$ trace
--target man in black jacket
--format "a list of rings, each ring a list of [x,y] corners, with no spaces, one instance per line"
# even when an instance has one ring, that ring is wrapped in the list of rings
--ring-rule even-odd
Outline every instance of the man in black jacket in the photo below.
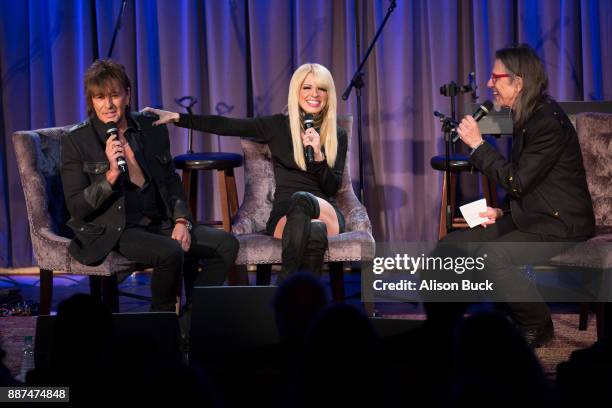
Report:
[[[98,264],[114,249],[133,261],[154,267],[151,283],[152,311],[175,311],[176,295],[185,259],[204,260],[204,270],[196,277],[195,269],[185,276],[188,303],[192,285],[222,285],[227,271],[234,264],[239,244],[232,234],[202,226],[192,226],[193,219],[186,201],[181,182],[175,171],[170,150],[167,128],[163,126],[152,127],[153,118],[129,110],[131,87],[123,66],[109,60],[101,60],[93,63],[85,74],[85,89],[89,118],[84,122],[74,127],[61,143],[61,174],[66,202],[71,218],[67,224],[76,232],[69,248],[71,255],[83,264]],[[122,158],[126,163],[123,172],[117,161]],[[115,127],[116,134],[106,132]]]
[[[546,94],[548,81],[543,64],[533,49],[524,44],[498,50],[488,87],[492,90],[496,105],[511,108],[514,127],[512,155],[508,161],[489,144],[485,142],[473,117],[467,115],[457,128],[460,138],[471,149],[470,162],[484,174],[507,191],[510,199],[510,212],[490,207],[480,216],[488,219],[481,227],[452,233],[445,238],[444,243],[481,242],[479,252],[487,258],[485,272],[495,283],[511,317],[524,334],[529,344],[537,348],[553,338],[553,326],[548,307],[540,298],[532,278],[517,269],[516,265],[528,265],[545,261],[573,242],[586,240],[595,233],[595,220],[577,135],[569,119],[556,102]]]

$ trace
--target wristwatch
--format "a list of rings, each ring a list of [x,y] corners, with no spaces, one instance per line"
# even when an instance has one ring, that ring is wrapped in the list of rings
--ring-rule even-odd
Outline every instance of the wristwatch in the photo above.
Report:
[[[192,223],[188,220],[184,218],[180,218],[176,220],[175,219],[175,224],[184,224],[189,232],[191,232],[193,227]]]

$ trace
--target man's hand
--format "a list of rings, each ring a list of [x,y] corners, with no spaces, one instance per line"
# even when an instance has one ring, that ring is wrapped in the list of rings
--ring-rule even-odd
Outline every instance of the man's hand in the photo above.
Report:
[[[145,107],[141,112],[153,114],[158,116],[160,118],[156,121],[152,123],[155,126],[171,123],[169,122],[178,122],[180,116],[178,113],[149,107]]]
[[[124,152],[123,148],[116,135],[111,135],[106,142],[105,153],[110,165],[110,169],[107,171],[106,176],[107,181],[113,186],[117,179],[120,176],[121,172],[117,163],[117,159],[123,156]]]
[[[184,252],[188,252],[190,248],[191,242],[191,236],[188,230],[186,225],[182,223],[176,223],[173,230],[171,237],[179,242]]]
[[[487,205],[487,208],[485,212],[483,212],[479,213],[479,216],[484,218],[488,218],[488,221],[482,223],[481,226],[485,228],[489,225],[494,224],[496,220],[497,219],[503,217],[503,212],[500,208],[496,208],[488,207]]]
[[[476,147],[482,143],[483,139],[479,128],[475,119],[470,115],[466,115],[462,120],[457,128],[457,132],[462,141],[472,149]]]

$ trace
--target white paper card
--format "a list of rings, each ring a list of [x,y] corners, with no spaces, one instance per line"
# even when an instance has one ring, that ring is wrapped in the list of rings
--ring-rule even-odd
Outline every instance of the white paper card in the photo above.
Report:
[[[486,200],[485,198],[466,204],[460,207],[460,211],[470,228],[477,226],[488,220],[488,218],[478,216],[480,212],[485,212],[487,207]]]

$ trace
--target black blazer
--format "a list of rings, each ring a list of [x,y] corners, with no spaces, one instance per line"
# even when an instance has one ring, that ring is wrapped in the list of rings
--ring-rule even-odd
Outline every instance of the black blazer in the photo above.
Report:
[[[576,132],[569,119],[557,103],[550,99],[545,99],[523,126],[514,129],[511,158],[509,162],[489,144],[485,143],[476,149],[469,160],[484,174],[507,190],[511,198],[510,205],[512,219],[519,230],[524,232],[550,235],[563,238],[582,238],[594,235],[595,229],[595,221],[592,202],[589,192],[580,148]]]
[[[82,264],[100,263],[116,244],[126,225],[125,201],[119,179],[112,187],[104,175],[110,166],[105,153],[106,136],[95,130],[91,119],[72,127],[69,134],[61,139],[61,175],[67,209],[71,216],[68,225],[75,233],[75,238],[70,242],[69,253]],[[192,219],[181,181],[175,169],[170,151],[168,132],[165,126],[152,126],[153,118],[137,113],[130,113],[128,121],[137,131],[129,142],[139,164],[148,180],[156,184],[165,208],[159,208],[160,213],[171,220],[182,218]]]

